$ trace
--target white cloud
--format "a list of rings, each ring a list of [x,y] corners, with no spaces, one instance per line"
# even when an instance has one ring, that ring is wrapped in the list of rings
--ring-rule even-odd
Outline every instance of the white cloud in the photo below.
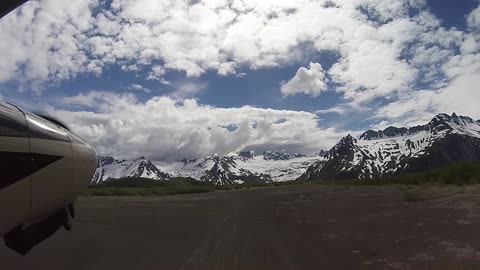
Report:
[[[480,81],[480,72],[476,72],[471,74],[460,76],[454,79],[448,86],[434,91],[430,90],[424,90],[408,93],[402,96],[397,100],[381,108],[374,116],[378,119],[385,119],[388,123],[400,126],[410,126],[418,124],[423,124],[431,119],[435,115],[439,113],[446,113],[450,114],[454,112],[460,115],[464,115],[469,116],[475,119],[480,119],[480,112],[478,108],[478,100],[480,100],[480,91],[477,90],[477,86]]]
[[[164,79],[163,76],[165,75],[166,71],[163,67],[159,65],[156,65],[152,67],[152,71],[151,71],[146,79],[149,80],[159,80]]]
[[[91,30],[92,24],[91,10],[95,5],[95,1],[65,1],[45,0],[40,2],[34,1],[29,1],[20,7],[19,11],[8,14],[0,20],[0,60],[0,83],[13,79],[34,84],[49,81],[65,80],[75,77],[76,73],[90,71],[98,74],[100,67],[88,66],[89,60],[84,45],[87,39],[86,32]]]
[[[172,97],[177,99],[190,98],[191,98],[196,96],[202,92],[207,89],[208,85],[206,82],[198,81],[194,81],[184,80],[186,81],[181,81],[173,83],[168,84],[166,85],[171,85],[174,90],[173,91],[170,95]]]
[[[234,76],[237,78],[242,78],[246,76],[248,74],[243,72],[242,73],[238,73]]]
[[[131,84],[128,88],[131,90],[142,91],[148,93],[152,92],[150,90],[150,89],[144,87],[144,86],[137,84]]]
[[[126,157],[138,155],[146,155],[155,160],[177,160],[183,158],[195,158],[215,153],[223,155],[246,148],[265,149],[286,149],[293,152],[315,153],[321,149],[326,149],[334,145],[344,133],[335,130],[318,128],[316,115],[308,112],[254,108],[249,106],[237,108],[219,108],[199,104],[194,99],[175,99],[168,97],[154,97],[144,103],[140,102],[132,95],[122,95],[100,92],[90,92],[84,95],[64,98],[61,103],[73,106],[79,106],[80,110],[74,111],[57,110],[50,108],[50,114],[60,116],[61,120],[71,124],[72,130],[94,145],[99,154]],[[232,125],[238,126],[238,129],[232,132],[225,127]]]
[[[460,49],[463,55],[464,54],[468,54],[477,52],[479,48],[479,44],[476,40],[474,36],[467,36],[461,45]]]
[[[352,109],[350,106],[342,104],[326,109],[318,110],[314,112],[317,114],[330,114],[332,113],[341,115],[345,115],[346,113],[351,111]]]
[[[123,71],[140,71],[140,69],[139,65],[135,64],[131,64],[133,65],[122,65],[121,68]],[[148,76],[147,79],[149,78]]]
[[[469,27],[476,30],[480,30],[480,5],[470,13],[467,18],[467,23],[468,27]]]
[[[131,93],[120,95],[109,92],[91,91],[86,94],[81,93],[75,96],[72,96],[61,98],[58,102],[63,105],[77,105],[83,107],[87,107],[94,108],[94,111],[104,111],[108,109],[109,102],[105,103],[103,101],[108,101],[113,102],[114,100],[119,103],[116,105],[124,105],[130,103],[135,103],[136,99],[135,95]]]
[[[380,96],[389,96],[390,94],[411,84],[414,77],[414,72],[406,62],[398,59],[400,52],[397,48],[392,47],[384,43],[374,40],[365,40],[353,46],[349,44],[348,49],[350,53],[344,57],[328,71],[334,81],[343,83],[345,85],[336,90],[344,93],[345,97],[358,103],[371,100]]]
[[[381,23],[387,22],[391,19],[399,19],[408,15],[409,9],[411,7],[422,7],[426,2],[422,0],[408,1],[394,1],[372,0],[368,0],[366,1],[362,1],[361,4],[362,9],[370,16],[373,17]]]
[[[300,67],[293,78],[286,82],[282,82],[281,91],[284,96],[293,95],[300,93],[302,93],[313,96],[318,96],[322,92],[327,90],[326,80],[325,76],[325,72],[322,67],[321,64],[317,63],[310,62],[308,68]]]
[[[117,65],[126,72],[135,72],[138,77],[145,70],[147,79],[158,80],[160,84],[169,85],[175,90],[171,96],[177,98],[193,97],[206,90],[206,85],[191,83],[180,85],[166,80],[169,70],[183,71],[186,77],[197,77],[207,72],[215,71],[221,76],[244,76],[239,71],[298,65],[322,52],[333,52],[338,58],[331,68],[324,72],[319,62],[300,68],[295,76],[280,86],[284,97],[300,93],[317,96],[327,89],[326,82],[341,95],[350,108],[367,108],[379,99],[388,105],[379,111],[389,119],[397,119],[400,111],[409,114],[407,101],[422,106],[442,105],[439,99],[441,89],[458,89],[459,81],[469,79],[466,88],[473,89],[475,76],[480,69],[480,32],[479,27],[480,7],[466,17],[468,29],[464,31],[442,27],[440,20],[429,11],[424,0],[385,1],[381,0],[336,0],[331,2],[308,0],[293,1],[281,0],[233,0],[197,1],[113,0],[111,4],[104,2],[74,0],[60,4],[53,0],[28,1],[21,9],[6,16],[0,22],[0,82],[16,80],[22,83],[31,83],[34,87],[22,87],[29,90],[44,82],[55,82],[71,79],[81,72],[99,76],[111,65]],[[347,114],[352,111],[334,105],[330,112]],[[468,98],[463,90],[457,90],[459,100]]]
[[[161,84],[166,85],[170,85],[171,83],[171,82],[163,78],[161,78],[160,81]]]
[[[184,71],[187,77],[197,77],[210,70],[215,70],[221,77],[236,74],[238,68],[247,67],[254,69],[291,65],[303,60],[306,46],[319,52],[325,50],[336,51],[341,58],[329,71],[332,81],[343,86],[337,90],[344,93],[346,99],[367,102],[379,96],[390,96],[411,86],[427,58],[423,57],[421,46],[438,48],[442,52],[442,46],[431,46],[459,38],[451,31],[446,31],[439,27],[439,21],[424,9],[425,1],[417,0],[388,1],[372,0],[357,1],[349,0],[336,0],[332,6],[320,1],[307,0],[297,1],[197,1],[113,0],[110,7],[108,3],[93,6],[93,1],[75,1],[64,5],[52,4],[53,0],[39,2],[33,1],[0,21],[0,38],[19,48],[18,53],[6,55],[0,67],[0,81],[18,79],[46,81],[68,79],[81,71],[99,75],[103,72],[105,65],[119,64],[123,70],[137,72],[147,65],[150,71],[146,79],[160,80],[170,70]],[[418,54],[413,54],[412,59],[402,59],[402,55],[414,41],[418,41]],[[420,15],[410,17],[409,10],[413,8],[421,9]],[[472,50],[472,39],[463,46],[468,50]],[[427,68],[438,70],[438,65],[432,65]],[[66,27],[49,27],[53,19],[53,25]],[[92,17],[94,7],[96,16]]]

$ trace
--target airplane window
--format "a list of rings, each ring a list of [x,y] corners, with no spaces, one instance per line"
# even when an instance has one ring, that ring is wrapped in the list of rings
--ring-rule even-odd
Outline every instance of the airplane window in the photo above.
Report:
[[[22,112],[13,106],[6,103],[0,103],[0,136],[21,137],[28,137],[28,131],[25,118]]]

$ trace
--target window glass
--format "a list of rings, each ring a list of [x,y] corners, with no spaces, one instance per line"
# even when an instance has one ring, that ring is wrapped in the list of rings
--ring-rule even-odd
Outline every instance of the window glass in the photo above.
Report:
[[[0,102],[0,136],[19,137],[28,137],[28,130],[24,114],[19,110],[15,107],[11,105],[6,103]]]

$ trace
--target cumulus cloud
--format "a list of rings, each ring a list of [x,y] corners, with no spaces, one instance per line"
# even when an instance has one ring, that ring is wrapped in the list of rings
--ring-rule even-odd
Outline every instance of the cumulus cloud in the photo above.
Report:
[[[318,96],[322,92],[327,90],[325,72],[322,67],[321,64],[317,63],[310,62],[308,68],[300,67],[297,71],[294,77],[288,81],[282,83],[281,88],[281,92],[283,96],[294,95],[300,93],[302,93],[313,96]]]
[[[103,62],[90,61],[85,45],[88,39],[86,32],[92,29],[92,23],[93,19],[91,10],[96,6],[95,1],[64,1],[47,0],[43,1],[28,1],[17,11],[9,14],[0,20],[0,59],[0,83],[14,79],[35,85],[45,81],[54,81],[70,79],[80,72],[90,72],[96,74],[101,74]]]
[[[195,99],[176,99],[164,96],[152,98],[145,102],[139,102],[132,93],[123,95],[93,91],[85,94],[62,99],[62,104],[79,107],[76,111],[49,109],[49,113],[59,116],[63,122],[69,123],[72,130],[94,145],[99,154],[126,157],[138,155],[146,155],[154,160],[169,161],[185,158],[196,158],[215,153],[222,155],[245,149],[287,149],[293,152],[315,153],[322,149],[326,149],[334,145],[340,137],[346,135],[332,128],[322,129],[317,126],[318,118],[314,113],[298,111],[264,109],[247,106],[236,108],[220,108],[199,104]],[[228,130],[227,126],[237,126],[235,131]]]
[[[146,68],[146,79],[167,83],[164,77],[171,70],[184,72],[186,77],[197,77],[208,71],[215,71],[221,76],[235,75],[239,68],[261,69],[296,64],[305,57],[305,51],[335,51],[340,59],[318,79],[324,81],[326,73],[346,100],[358,103],[367,103],[379,97],[391,98],[403,91],[410,91],[418,83],[443,83],[445,72],[456,72],[443,67],[447,63],[472,61],[476,59],[456,59],[455,51],[462,47],[462,52],[471,53],[477,49],[478,36],[441,27],[440,21],[429,12],[425,0],[384,1],[380,0],[290,1],[267,0],[263,1],[196,1],[114,0],[110,2],[78,1],[60,4],[52,0],[30,2],[0,21],[0,37],[6,46],[17,48],[14,53],[4,47],[0,69],[0,82],[13,79],[31,81],[50,81],[70,79],[80,72],[100,76],[107,65],[119,65],[125,72],[138,72]],[[478,22],[478,8],[468,16],[468,25],[473,29]],[[325,89],[319,84],[304,89],[311,95],[316,96]],[[288,84],[281,89],[284,96],[295,92]],[[307,74],[302,68],[298,75]]]
[[[435,115],[439,113],[451,113],[456,112],[457,114],[469,116],[475,119],[480,119],[480,112],[478,109],[478,100],[480,100],[480,92],[475,87],[480,81],[480,71],[474,73],[457,77],[447,86],[434,91],[430,90],[424,90],[407,93],[397,100],[386,105],[378,110],[376,114],[376,119],[384,119],[385,122],[399,126],[409,126],[419,124],[423,124],[431,119]]]
[[[467,25],[471,28],[478,30],[480,30],[480,6],[479,6],[470,13],[467,18]]]

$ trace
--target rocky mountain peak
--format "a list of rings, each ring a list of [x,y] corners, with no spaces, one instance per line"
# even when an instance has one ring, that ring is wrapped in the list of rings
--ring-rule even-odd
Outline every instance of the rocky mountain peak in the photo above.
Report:
[[[348,146],[352,145],[357,142],[357,139],[351,135],[349,133],[347,136],[343,137],[337,145],[342,146]]]
[[[377,139],[381,136],[380,135],[379,133],[382,131],[376,131],[369,129],[371,130],[368,130],[361,135],[359,139],[362,140],[368,140]]]
[[[253,151],[242,151],[238,153],[238,156],[245,159],[250,159],[254,158],[255,154],[254,156],[255,152]]]
[[[462,128],[470,124],[476,124],[476,122],[471,118],[467,116],[458,116],[455,112],[451,115],[443,113],[434,117],[427,125],[428,129],[429,129],[433,132],[437,132],[450,131],[455,129]]]
[[[114,158],[109,156],[105,157],[101,156],[97,156],[97,162],[100,166],[104,166],[112,164],[115,160]]]
[[[453,129],[452,128],[450,125],[450,121],[453,119],[447,114],[443,113],[435,116],[427,125],[431,131],[438,132],[449,129]]]
[[[348,135],[344,137],[333,147],[327,153],[325,157],[327,158],[327,159],[344,155],[346,156],[350,156],[357,143],[357,139],[349,134]]]
[[[205,165],[211,162],[218,162],[220,159],[219,155],[215,153],[215,154],[210,155],[205,158],[200,162],[197,165],[197,167],[205,167]]]
[[[322,149],[321,149],[318,154],[318,156],[323,157],[326,155],[328,151],[326,151]]]
[[[476,123],[473,119],[467,116],[457,116],[454,112],[451,117],[454,123],[456,123],[458,125],[464,125]]]

